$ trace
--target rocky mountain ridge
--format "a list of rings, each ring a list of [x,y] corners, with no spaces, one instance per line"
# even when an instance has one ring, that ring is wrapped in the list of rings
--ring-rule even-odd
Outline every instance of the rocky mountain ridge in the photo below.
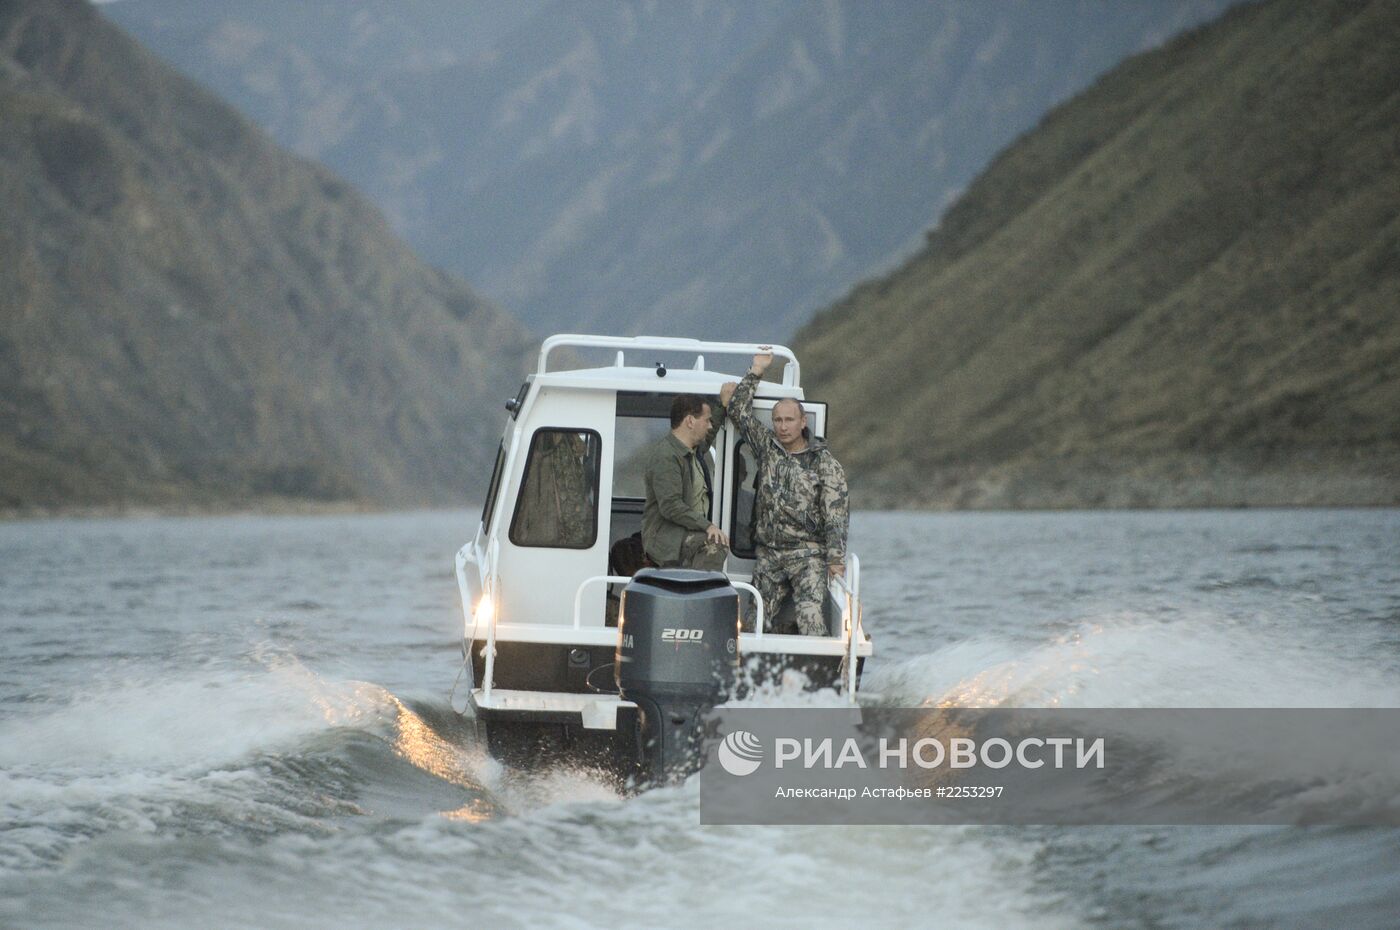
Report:
[[[857,288],[802,331],[796,342],[814,395],[831,403],[838,426],[837,450],[859,479],[867,505],[950,507],[1206,506],[1400,504],[1400,136],[1400,6],[1339,0],[1305,4],[1276,1],[1235,8],[1218,21],[1119,66],[1000,154],[947,213],[920,253],[894,272]]]
[[[421,263],[361,196],[333,173],[281,150],[230,107],[160,62],[79,0],[9,0],[0,7],[0,264],[0,507],[13,512],[83,506],[241,505],[310,500],[406,504],[464,501],[482,488],[500,418],[498,401],[516,386],[530,343],[523,329],[456,279]]]

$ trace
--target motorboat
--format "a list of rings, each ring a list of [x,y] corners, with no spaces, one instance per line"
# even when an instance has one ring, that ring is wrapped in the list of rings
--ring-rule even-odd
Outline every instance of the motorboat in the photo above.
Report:
[[[640,453],[668,431],[670,406],[678,393],[715,397],[755,353],[772,351],[780,380],[760,382],[752,406],[762,420],[783,397],[802,401],[814,436],[825,438],[829,424],[826,405],[804,397],[797,356],[787,347],[660,337],[623,337],[564,334],[543,341],[535,368],[506,406],[507,418],[475,536],[456,554],[456,574],[465,621],[462,645],[471,710],[492,755],[517,765],[555,756],[575,758],[645,783],[695,769],[704,715],[714,706],[779,682],[814,689],[834,689],[856,703],[863,666],[874,648],[862,625],[859,559],[849,553],[844,576],[831,579],[825,604],[826,636],[777,633],[792,610],[791,598],[771,619],[753,582],[756,460],[732,420],[717,433],[706,457],[712,520],[732,543],[723,572],[639,567],[640,533],[645,497]]]

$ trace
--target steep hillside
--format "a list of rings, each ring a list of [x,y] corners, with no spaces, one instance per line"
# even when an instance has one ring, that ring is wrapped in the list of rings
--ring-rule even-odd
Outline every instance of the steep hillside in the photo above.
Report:
[[[508,3],[471,0],[282,0],[119,0],[98,9],[187,75],[215,91],[279,141],[301,155],[331,165],[366,191],[365,181],[376,181],[372,166],[387,151],[408,155],[407,139],[388,134],[368,145],[347,142],[351,135],[390,128],[402,121],[388,85],[400,76],[411,82],[465,63],[505,39],[544,7],[548,0],[512,0]],[[391,196],[380,203],[393,217],[395,204]]]
[[[1124,55],[1152,46],[1225,8],[1227,0],[1108,4],[1091,0],[978,3],[706,0],[698,3],[553,1],[482,54],[449,50],[443,36],[478,37],[501,27],[494,11],[474,29],[456,0],[418,0],[390,16],[381,0],[346,0],[336,16],[300,18],[268,10],[268,0],[126,0],[103,8],[163,55],[247,109],[300,151],[323,159],[370,194],[425,257],[462,274],[540,331],[571,329],[766,338],[785,336],[857,280],[917,247],[920,234],[997,150]],[[385,56],[405,32],[424,35],[424,56]],[[359,64],[342,60],[353,46]]]
[[[1123,64],[1000,155],[947,213],[920,254],[894,273],[862,285],[799,334],[804,373],[840,420],[838,448],[871,503],[967,507],[1400,503],[1400,5],[1383,1],[1280,2],[1234,9],[1219,22]]]
[[[393,502],[460,500],[477,487],[499,423],[497,400],[515,387],[526,346],[522,330],[458,282],[419,262],[365,201],[331,173],[280,150],[229,107],[164,66],[79,0],[10,0],[0,6],[0,262],[0,509],[106,504],[236,504],[277,498]]]

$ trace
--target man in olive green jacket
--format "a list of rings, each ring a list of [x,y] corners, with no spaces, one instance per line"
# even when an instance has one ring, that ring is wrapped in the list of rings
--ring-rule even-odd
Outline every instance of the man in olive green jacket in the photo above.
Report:
[[[724,407],[736,385],[727,383],[721,391],[720,405],[714,408],[705,398],[691,394],[678,395],[671,406],[671,431],[647,450],[645,462],[646,499],[642,523],[642,544],[649,557],[660,566],[695,568],[722,572],[728,553],[728,537],[709,520],[710,496],[708,472],[704,458],[724,421]]]

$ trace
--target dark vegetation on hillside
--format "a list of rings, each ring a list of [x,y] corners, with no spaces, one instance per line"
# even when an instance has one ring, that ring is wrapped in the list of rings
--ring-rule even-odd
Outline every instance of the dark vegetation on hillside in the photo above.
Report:
[[[95,505],[243,505],[283,499],[401,503],[460,501],[480,490],[499,422],[498,400],[515,389],[527,346],[522,329],[455,280],[426,266],[392,235],[379,214],[336,176],[277,148],[225,104],[164,66],[79,0],[8,0],[0,6],[0,344],[0,511]]]
[[[870,503],[898,506],[1018,507],[1400,503],[1400,3],[1331,0],[1313,3],[1275,2],[1237,8],[1217,22],[1120,66],[1002,153],[948,212],[920,254],[889,276],[860,286],[801,333],[797,342],[814,395],[833,403],[839,451]]]

